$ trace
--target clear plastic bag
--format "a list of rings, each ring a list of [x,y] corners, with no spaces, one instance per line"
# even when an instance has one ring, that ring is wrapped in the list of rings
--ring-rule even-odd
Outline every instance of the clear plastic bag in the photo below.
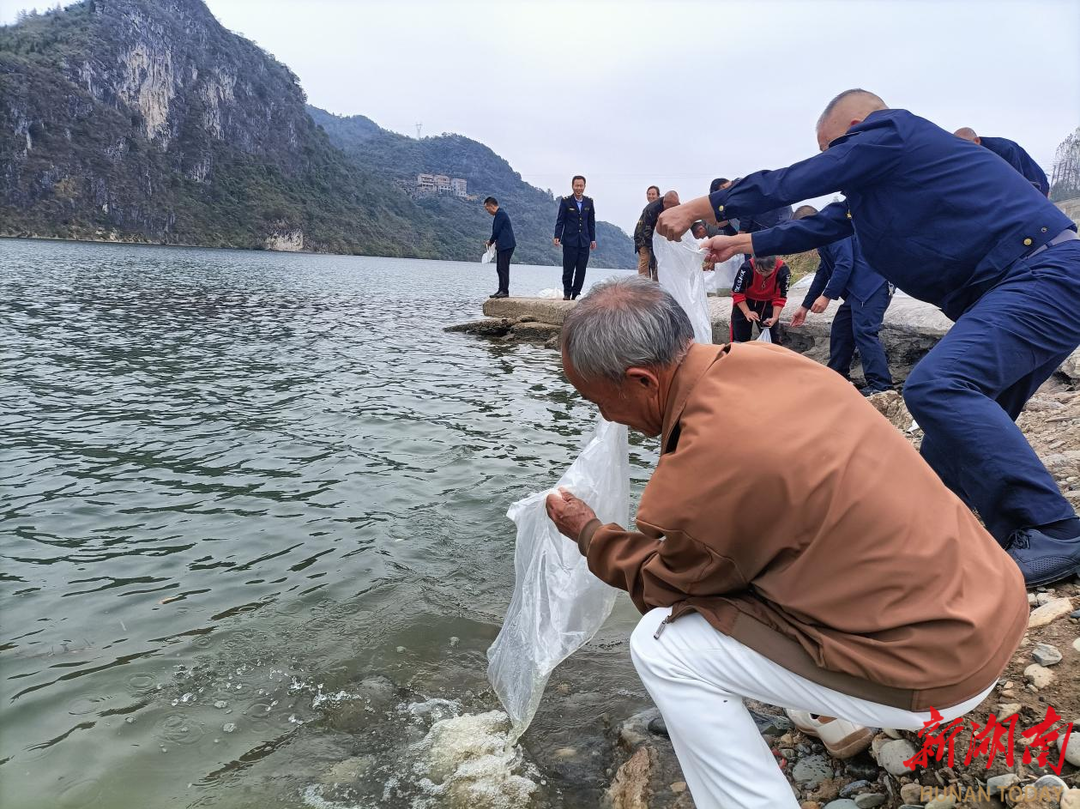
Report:
[[[486,250],[481,259],[481,264],[488,264],[494,259],[496,251],[496,244],[491,244]]]
[[[768,343],[773,343],[771,331],[771,327],[759,328],[759,336],[756,340]]]
[[[687,232],[680,241],[669,241],[658,234],[653,235],[653,254],[657,262],[658,281],[662,287],[668,291],[685,310],[693,326],[695,341],[704,344],[712,344],[712,326],[708,307],[702,263],[705,253],[698,246],[698,242]]]
[[[547,299],[559,299],[563,298],[563,293],[561,290],[553,288],[546,288],[541,290],[537,293],[536,297]]]
[[[521,499],[509,507],[508,516],[517,526],[515,558],[515,590],[500,633],[488,651],[488,678],[513,723],[512,735],[515,740],[525,731],[535,714],[548,679],[555,667],[594,636],[612,609],[617,591],[593,576],[575,542],[559,533],[547,515],[545,504],[549,490]],[[599,419],[594,433],[579,456],[557,483],[591,506],[601,521],[626,525],[629,517],[629,473],[627,427]]]

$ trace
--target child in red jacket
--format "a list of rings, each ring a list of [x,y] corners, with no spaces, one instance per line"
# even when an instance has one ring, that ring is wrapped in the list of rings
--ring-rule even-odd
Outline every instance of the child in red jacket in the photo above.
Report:
[[[759,256],[745,261],[736,275],[732,288],[733,309],[731,320],[731,342],[746,342],[753,338],[753,323],[757,321],[759,330],[770,328],[772,341],[778,344],[782,342],[779,324],[780,315],[786,303],[791,270],[780,258],[771,256]]]

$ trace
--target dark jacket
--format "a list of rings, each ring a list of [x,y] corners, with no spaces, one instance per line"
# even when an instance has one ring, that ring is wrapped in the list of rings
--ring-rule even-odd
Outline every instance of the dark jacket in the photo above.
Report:
[[[786,205],[760,213],[739,217],[738,226],[738,233],[753,233],[768,229],[791,219],[792,209],[790,205]]]
[[[593,201],[589,196],[582,196],[582,207],[579,213],[575,197],[572,195],[561,198],[554,233],[554,237],[561,240],[562,245],[569,247],[589,247],[591,242],[596,241],[595,213]]]
[[[808,292],[802,305],[809,309],[817,298],[823,294],[831,300],[854,298],[861,302],[867,301],[886,281],[869,266],[858,247],[856,236],[818,247],[820,263]]]
[[[752,342],[729,345],[692,345],[675,375],[665,401],[660,459],[640,498],[635,530],[593,519],[578,538],[592,572],[608,584],[626,590],[640,611],[673,606],[671,621],[696,610],[717,630],[795,673],[846,694],[913,711],[950,707],[981,693],[1002,673],[1026,630],[1029,614],[1023,577],[1013,561],[895,428],[838,373],[779,346]],[[750,459],[744,463],[721,463],[720,458]]]
[[[1003,158],[1007,162],[1046,196],[1049,194],[1049,182],[1044,172],[1034,160],[1020,145],[1013,141],[1005,138],[991,137],[980,137],[981,145]]]
[[[847,200],[828,205],[816,216],[790,221],[752,236],[755,254],[783,255],[801,252],[858,234],[861,250],[874,270],[910,295],[940,307],[954,321],[991,288],[1013,273],[1028,271],[1014,265],[1017,260],[1076,224],[1005,162],[985,148],[962,139],[903,109],[876,111],[831,144],[826,151],[783,169],[753,173],[709,196],[718,218],[738,217],[841,191]]]
[[[498,252],[512,249],[516,247],[516,242],[511,221],[507,213],[500,207],[493,216],[492,233],[489,241],[496,244]]]

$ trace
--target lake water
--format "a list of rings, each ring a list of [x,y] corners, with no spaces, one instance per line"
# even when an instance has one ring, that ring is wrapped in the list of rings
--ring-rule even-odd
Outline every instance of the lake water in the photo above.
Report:
[[[495,287],[494,265],[0,239],[0,748],[0,803],[7,809],[163,807],[442,806],[451,800],[427,784],[416,750],[434,720],[498,709],[485,677],[485,651],[497,633],[513,587],[513,526],[504,516],[510,502],[552,484],[575,456],[596,414],[564,381],[555,351],[443,333],[443,326],[480,316],[480,303]],[[535,784],[535,806],[594,806],[607,782],[609,725],[647,704],[624,645],[637,614],[624,595],[599,638],[557,670],[513,770]],[[511,290],[520,295],[559,285],[560,269],[513,266]],[[654,443],[636,441],[630,451],[636,488],[656,459]],[[590,281],[614,274],[596,269]]]

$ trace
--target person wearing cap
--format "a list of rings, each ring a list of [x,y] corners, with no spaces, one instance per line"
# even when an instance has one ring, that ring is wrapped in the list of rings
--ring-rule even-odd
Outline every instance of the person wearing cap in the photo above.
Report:
[[[818,247],[820,263],[804,301],[792,318],[790,325],[794,329],[804,324],[808,313],[822,314],[831,302],[840,298],[844,300],[834,316],[830,334],[830,355],[827,365],[847,379],[856,348],[860,356],[865,382],[860,392],[867,396],[892,389],[893,383],[884,347],[879,335],[891,297],[888,283],[869,266],[858,247],[856,236]],[[818,209],[805,204],[796,210],[792,218],[797,221],[816,214]]]
[[[1048,196],[1050,191],[1049,182],[1044,172],[1027,151],[1014,141],[1006,138],[996,137],[979,137],[971,127],[964,127],[953,133],[958,137],[978,144],[998,155],[1036,187],[1044,196]]]
[[[1029,613],[1022,574],[967,507],[933,473],[902,434],[836,373],[797,353],[763,342],[697,345],[687,312],[659,285],[633,275],[595,285],[565,318],[559,340],[566,378],[605,418],[659,439],[660,457],[640,497],[634,527],[601,523],[590,504],[563,490],[546,498],[548,516],[585,558],[590,572],[611,586],[625,590],[642,615],[629,640],[630,656],[643,683],[661,712],[697,809],[799,809],[791,788],[750,716],[747,699],[786,708],[799,727],[821,738],[832,755],[848,758],[869,746],[875,727],[921,730],[935,708],[943,725],[977,707],[991,692],[1026,631]]]
[[[1027,400],[1080,344],[1080,246],[1075,223],[998,156],[903,109],[889,109],[878,95],[857,89],[841,93],[827,105],[816,126],[821,153],[786,168],[752,173],[710,195],[663,212],[657,230],[676,240],[696,218],[728,219],[842,191],[847,199],[827,205],[818,215],[755,233],[713,237],[708,244],[717,261],[738,253],[790,255],[857,235],[862,252],[875,271],[913,297],[937,305],[955,324],[913,369],[903,389],[908,408],[924,432],[921,455],[951,489],[980,514],[990,532],[1008,551],[1032,587],[1068,578],[1080,569],[1080,519],[1015,423]]]

